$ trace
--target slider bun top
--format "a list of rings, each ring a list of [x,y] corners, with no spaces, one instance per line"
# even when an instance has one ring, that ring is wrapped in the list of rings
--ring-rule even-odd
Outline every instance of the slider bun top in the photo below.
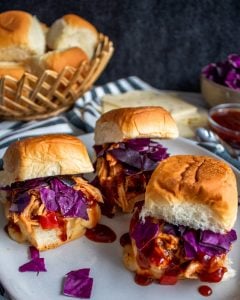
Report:
[[[99,145],[107,143],[116,143],[124,140],[125,139],[142,138],[146,137],[151,138],[176,138],[178,135],[178,129],[176,123],[169,112],[162,107],[154,106],[145,106],[141,107],[132,107],[115,109],[107,112],[102,115],[98,120],[96,124],[95,131],[95,144]]]
[[[12,143],[5,152],[3,159],[3,166],[4,170],[0,172],[0,185],[8,185],[16,181],[23,181],[28,179],[51,176],[73,174],[87,173],[93,171],[93,167],[86,148],[82,141],[75,137],[64,134],[52,134],[29,138]]]
[[[43,54],[45,50],[45,37],[40,23],[37,18],[26,12],[22,11],[15,11],[13,10],[0,13],[0,61],[21,61],[27,58],[32,55]]]
[[[206,156],[180,155],[172,156],[162,161],[154,171],[148,184],[146,189],[145,202],[142,212],[142,217],[149,215],[159,219],[162,219],[172,224],[188,226],[195,229],[209,230],[222,233],[230,230],[233,226],[237,218],[238,200],[237,188],[235,175],[230,167],[225,162]]]

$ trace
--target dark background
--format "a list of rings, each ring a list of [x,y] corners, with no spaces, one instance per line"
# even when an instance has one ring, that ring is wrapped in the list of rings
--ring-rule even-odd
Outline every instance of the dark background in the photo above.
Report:
[[[113,0],[54,0],[32,0],[26,1],[0,0],[0,11],[19,9],[27,11],[38,16],[41,21],[49,25],[56,19],[67,13],[76,13],[93,23],[99,31],[110,37],[115,47],[115,53],[108,66],[96,84],[101,84],[127,76],[136,75],[157,88],[188,91],[199,91],[199,77],[202,67],[210,62],[222,60],[230,53],[238,53],[240,46],[240,1],[208,0]]]

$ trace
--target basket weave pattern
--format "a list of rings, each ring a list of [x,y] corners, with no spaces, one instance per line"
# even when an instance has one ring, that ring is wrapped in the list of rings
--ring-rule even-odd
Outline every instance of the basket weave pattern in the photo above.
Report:
[[[29,120],[36,120],[58,115],[58,114],[67,110],[73,105],[75,101],[91,88],[106,66],[111,57],[114,50],[113,45],[107,36],[100,34],[99,39],[94,58],[89,62],[84,61],[77,69],[70,67],[65,67],[61,73],[56,73],[55,71],[47,70],[39,77],[26,72],[18,82],[15,78],[9,76],[5,76],[0,79],[0,119]]]

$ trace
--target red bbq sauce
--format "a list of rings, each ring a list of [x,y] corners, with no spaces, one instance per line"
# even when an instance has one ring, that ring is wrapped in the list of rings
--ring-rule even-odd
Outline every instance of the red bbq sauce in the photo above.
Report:
[[[213,126],[213,130],[224,140],[230,144],[234,147],[240,149],[240,110],[228,109],[226,109],[228,108],[217,111],[216,111],[211,114],[211,118],[218,124],[223,127],[227,129],[228,130],[221,129],[212,125]]]
[[[67,233],[66,220],[65,222],[64,218],[59,217],[58,220],[60,231],[61,232],[59,236],[62,241],[66,241],[67,239]]]
[[[216,270],[217,271],[210,273],[204,272],[200,274],[199,275],[199,279],[204,282],[220,282],[222,280],[223,276],[226,271],[226,268],[222,267]]]
[[[212,294],[212,290],[209,286],[205,285],[203,285],[198,288],[199,293],[203,296],[210,296]]]
[[[220,125],[228,129],[235,131],[240,131],[240,109],[239,111],[235,110],[231,110],[225,109],[226,110],[222,110],[214,112],[211,116],[214,121]]]
[[[134,280],[136,284],[137,283],[138,285],[145,286],[150,285],[153,281],[153,279],[145,276],[143,275],[135,274]]]
[[[120,245],[123,247],[129,244],[130,246],[131,242],[131,239],[129,233],[127,233],[123,234],[120,238]]]
[[[93,241],[101,243],[111,243],[115,241],[116,239],[116,235],[114,231],[112,229],[105,225],[101,224],[97,224],[94,228],[90,229],[87,229],[85,235],[87,238]]]

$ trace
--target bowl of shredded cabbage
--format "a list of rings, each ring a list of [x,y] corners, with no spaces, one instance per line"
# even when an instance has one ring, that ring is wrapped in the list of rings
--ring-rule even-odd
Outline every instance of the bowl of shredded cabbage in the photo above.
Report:
[[[219,104],[228,103],[240,103],[240,54],[231,54],[223,61],[208,64],[202,69],[201,76],[201,91],[202,95],[205,100],[210,106],[214,106]]]

